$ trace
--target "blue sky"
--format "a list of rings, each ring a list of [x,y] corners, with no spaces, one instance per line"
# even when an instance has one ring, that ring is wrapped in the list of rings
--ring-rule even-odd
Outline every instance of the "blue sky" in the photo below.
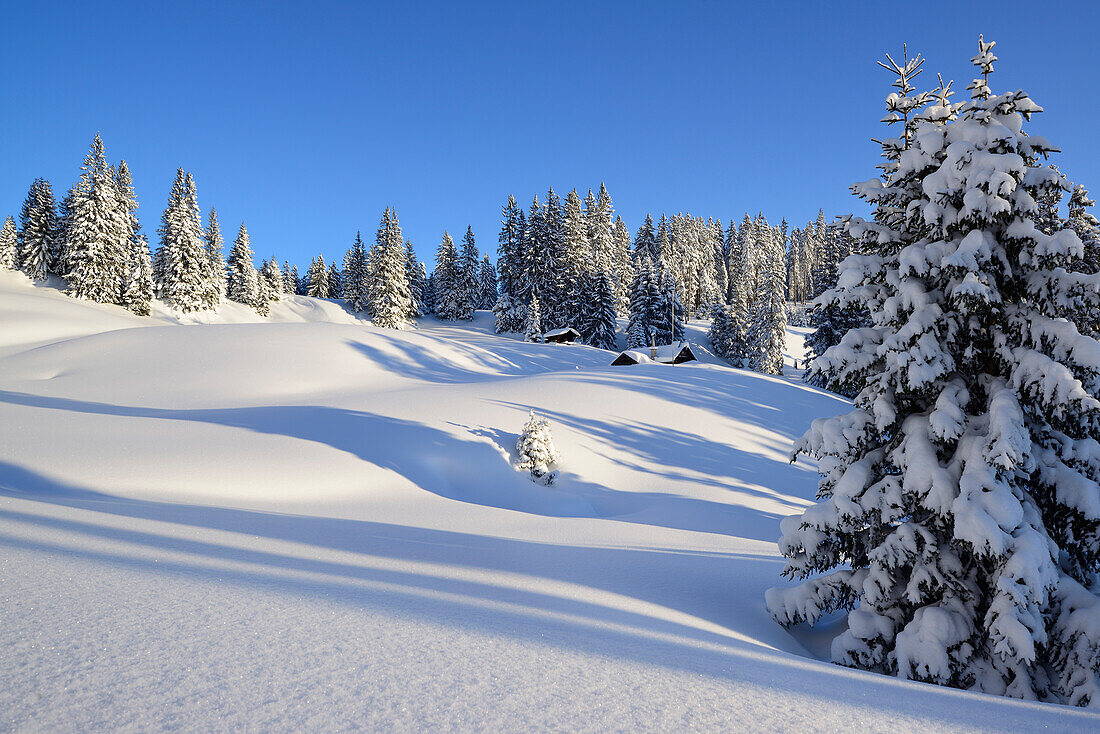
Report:
[[[472,224],[480,247],[495,252],[501,205],[512,192],[524,206],[552,185],[560,194],[605,184],[633,234],[646,212],[683,212],[739,220],[746,210],[801,224],[822,207],[831,215],[860,207],[846,187],[875,175],[882,103],[892,79],[873,62],[908,45],[928,58],[922,81],[931,86],[937,71],[954,80],[963,98],[979,31],[998,42],[994,91],[1022,88],[1048,110],[1027,129],[1046,136],[1066,152],[1056,159],[1064,173],[1100,193],[1100,100],[1095,49],[1100,16],[1095,3],[1028,4],[703,2],[627,3],[188,3],[7,3],[1,8],[0,64],[5,80],[0,107],[0,214],[16,214],[32,178],[47,177],[59,196],[72,184],[94,132],[101,131],[111,159],[127,158],[134,176],[143,224],[153,236],[177,166],[194,172],[203,215],[214,204],[229,238],[244,219],[258,255],[306,263],[314,253],[341,257],[359,228],[372,239],[383,208],[392,204],[421,258],[430,260],[444,228],[457,238]]]

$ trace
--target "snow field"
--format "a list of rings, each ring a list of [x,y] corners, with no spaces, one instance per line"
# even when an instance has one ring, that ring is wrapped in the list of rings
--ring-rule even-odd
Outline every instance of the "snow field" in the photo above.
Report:
[[[1096,730],[1098,717],[1077,710],[962,693],[848,670],[821,661],[831,631],[786,632],[764,610],[763,591],[778,582],[778,520],[810,504],[817,482],[811,465],[786,461],[791,443],[814,417],[845,411],[847,402],[792,380],[729,369],[698,348],[702,363],[611,368],[611,353],[580,346],[535,345],[491,334],[488,313],[460,326],[423,319],[417,331],[384,331],[365,325],[334,302],[288,296],[266,321],[232,305],[183,325],[163,310],[141,319],[116,308],[82,303],[7,273],[0,275],[0,615],[1,722],[14,731],[191,729],[212,730],[580,730],[867,731]],[[531,408],[549,419],[562,459],[554,486],[539,486],[514,467],[516,438]],[[692,324],[688,337],[702,348],[705,325]],[[800,341],[794,328],[787,336],[788,364]]]

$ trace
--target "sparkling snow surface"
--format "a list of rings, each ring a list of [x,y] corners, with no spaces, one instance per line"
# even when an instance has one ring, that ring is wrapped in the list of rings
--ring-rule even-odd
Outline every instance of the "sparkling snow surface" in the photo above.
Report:
[[[821,661],[837,628],[789,633],[770,620],[762,599],[783,566],[775,545],[779,519],[809,504],[817,484],[812,465],[786,461],[790,445],[812,418],[844,411],[848,403],[796,381],[730,369],[706,353],[705,323],[692,323],[689,334],[700,363],[610,368],[611,353],[576,345],[541,345],[491,334],[489,313],[461,326],[424,319],[416,331],[381,331],[362,323],[334,302],[291,296],[266,321],[237,305],[179,322],[163,311],[138,319],[117,308],[77,302],[15,274],[0,273],[0,727],[23,731],[208,730],[618,730],[1097,731],[1100,717],[1070,708],[997,699],[847,670]],[[513,468],[515,440],[531,408],[550,419],[562,461],[555,485],[541,487]],[[790,330],[787,363],[800,352],[802,330]]]

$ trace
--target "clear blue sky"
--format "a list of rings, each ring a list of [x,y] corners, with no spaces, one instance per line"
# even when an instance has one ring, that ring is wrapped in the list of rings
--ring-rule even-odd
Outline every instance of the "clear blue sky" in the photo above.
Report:
[[[420,257],[429,261],[445,227],[457,237],[472,224],[480,247],[494,253],[501,207],[510,192],[524,205],[551,185],[560,193],[605,184],[633,234],[645,213],[685,211],[729,220],[760,209],[773,221],[805,222],[822,206],[830,215],[859,207],[846,186],[874,176],[882,105],[892,79],[873,62],[905,43],[928,58],[923,81],[931,86],[936,70],[953,79],[963,98],[979,31],[998,42],[994,91],[1022,88],[1048,110],[1028,128],[1062,146],[1061,170],[1100,194],[1100,85],[1095,51],[1100,27],[1099,3],[885,3],[683,2],[427,3],[40,3],[6,1],[0,9],[0,64],[5,82],[0,99],[0,214],[16,213],[33,177],[50,178],[59,197],[72,183],[94,132],[101,131],[111,159],[127,158],[134,176],[142,221],[152,239],[177,166],[194,172],[202,213],[216,205],[227,238],[246,220],[257,254],[306,264],[313,253],[340,257],[360,228],[371,239],[384,207],[393,204]]]

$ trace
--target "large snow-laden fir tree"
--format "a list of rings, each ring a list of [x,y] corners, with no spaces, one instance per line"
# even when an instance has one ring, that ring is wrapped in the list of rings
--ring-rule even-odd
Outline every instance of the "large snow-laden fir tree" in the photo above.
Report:
[[[871,326],[853,330],[819,359],[863,382],[852,413],[815,421],[794,452],[817,456],[822,477],[818,505],[782,522],[781,549],[789,559],[784,573],[802,584],[767,591],[767,605],[780,623],[814,622],[833,610],[849,610],[847,628],[831,645],[837,663],[917,680],[1017,697],[1100,705],[1100,599],[1096,596],[1100,552],[1100,343],[1080,334],[1075,318],[1100,300],[1100,276],[1080,273],[1083,245],[1074,230],[1039,231],[1037,200],[1066,184],[1040,160],[1054,149],[1044,137],[1024,133],[1024,123],[1042,109],[1021,91],[992,96],[986,81],[993,64],[992,44],[980,40],[972,101],[955,105],[943,83],[934,97],[912,94],[919,58],[888,66],[899,73],[898,92],[888,97],[888,119],[903,123],[903,135],[883,141],[885,175],[853,188],[875,208],[873,221],[851,218],[847,227],[864,253],[847,258],[829,303],[868,309]]]

